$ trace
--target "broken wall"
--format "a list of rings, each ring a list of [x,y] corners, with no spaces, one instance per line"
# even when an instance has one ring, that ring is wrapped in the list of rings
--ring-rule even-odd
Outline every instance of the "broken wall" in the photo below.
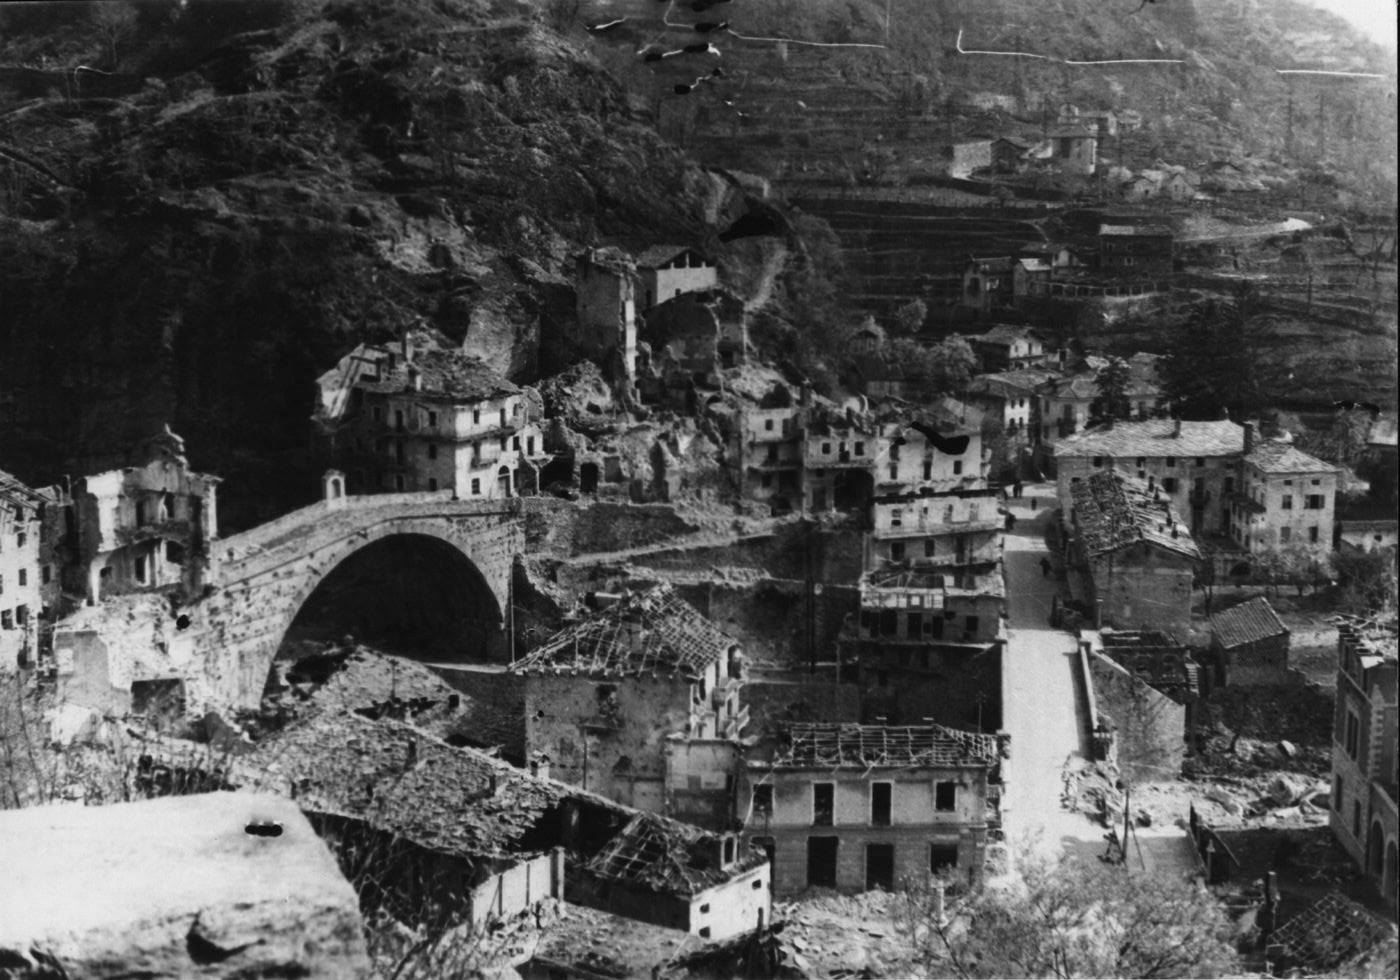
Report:
[[[1133,780],[1159,781],[1179,772],[1186,754],[1186,707],[1173,701],[1101,653],[1090,653],[1089,662],[1095,702],[1100,719],[1113,732],[1119,768]]]

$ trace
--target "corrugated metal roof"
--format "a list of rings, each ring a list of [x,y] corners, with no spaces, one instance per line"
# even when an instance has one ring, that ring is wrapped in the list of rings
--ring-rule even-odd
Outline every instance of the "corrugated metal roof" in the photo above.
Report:
[[[1289,631],[1267,600],[1262,595],[1216,614],[1211,619],[1212,630],[1220,647],[1227,649],[1285,634]]]

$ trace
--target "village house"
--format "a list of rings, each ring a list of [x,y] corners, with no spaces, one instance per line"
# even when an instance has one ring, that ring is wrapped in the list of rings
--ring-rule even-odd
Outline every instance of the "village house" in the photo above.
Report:
[[[1050,266],[1053,273],[1058,274],[1082,267],[1083,263],[1068,244],[1049,241],[1025,243],[1018,251],[1018,257],[1038,259]]]
[[[736,418],[733,454],[738,463],[738,477],[741,495],[746,499],[767,504],[776,512],[799,512],[804,506],[803,464],[805,403],[809,404],[813,396],[805,387],[800,397],[794,397],[788,385],[777,384],[754,406],[743,409]]]
[[[1230,535],[1235,543],[1249,553],[1257,553],[1288,548],[1302,548],[1317,557],[1325,555],[1333,546],[1335,508],[1340,470],[1297,449],[1291,444],[1274,440],[1255,441],[1253,422],[1244,424],[1244,454],[1239,464],[1239,476],[1235,493],[1230,498]]]
[[[1339,627],[1335,712],[1332,752],[1332,801],[1330,824],[1333,834],[1394,913],[1397,899],[1397,845],[1400,840],[1400,822],[1397,818],[1397,804],[1400,800],[1400,747],[1400,670],[1397,666],[1397,637],[1394,627],[1372,627],[1367,624],[1345,623]]]
[[[541,424],[542,406],[535,391],[518,387],[463,350],[440,346],[428,335],[408,335],[401,345],[360,345],[319,379],[320,398],[314,418],[352,493],[449,491],[461,499],[498,499],[538,490],[540,470],[548,458]]]
[[[1101,141],[1118,135],[1120,117],[1112,110],[1084,110],[1070,103],[1061,104],[1056,122],[1067,125],[1074,124],[1093,128],[1097,133]]]
[[[1014,295],[1013,260],[1010,256],[974,257],[965,264],[962,281],[962,306],[984,314],[1012,306]]]
[[[931,876],[950,876],[963,882],[980,880],[990,832],[1000,824],[997,809],[1005,744],[1000,736],[975,734],[934,725],[900,726],[810,723],[789,726],[770,760],[748,762],[747,836],[771,854],[775,895],[795,895],[810,887],[833,888],[847,893],[876,889],[893,890],[926,882]]]
[[[1266,598],[1259,596],[1211,615],[1211,653],[1215,660],[1215,681],[1222,686],[1272,685],[1286,682],[1289,662],[1290,632]]]
[[[1000,420],[1006,434],[1011,437],[1019,436],[1028,441],[1038,429],[1038,389],[1051,376],[1046,370],[1026,369],[1020,371],[983,374],[971,379],[966,397]]]
[[[54,506],[72,515],[62,519],[69,532],[63,545],[65,589],[85,596],[89,605],[96,604],[105,596],[136,592],[179,589],[191,597],[202,590],[210,571],[213,541],[217,538],[217,477],[193,472],[185,455],[183,440],[166,427],[163,433],[145,441],[137,452],[137,465],[83,477]]]
[[[526,755],[547,754],[555,777],[631,806],[721,827],[733,818],[735,786],[748,714],[740,699],[743,678],[741,649],[666,584],[627,594],[615,603],[559,633],[510,667],[510,672],[524,679]]]
[[[986,139],[951,142],[940,149],[939,154],[944,175],[955,178],[969,178],[975,171],[991,168],[993,161],[993,142]]]
[[[1092,177],[1097,167],[1099,137],[1097,127],[1070,124],[1053,127],[1047,135],[1051,146],[1051,158],[1067,173]]]
[[[1337,520],[1338,551],[1346,549],[1362,552],[1369,552],[1396,547],[1400,542],[1400,520],[1384,518],[1353,518]]]
[[[712,261],[695,249],[684,246],[663,244],[648,247],[636,255],[635,262],[640,288],[640,309],[644,311],[686,293],[707,292],[715,289],[719,284],[717,269]]]
[[[399,910],[461,914],[481,928],[530,910],[546,899],[558,899],[710,939],[726,939],[771,922],[770,866],[764,854],[742,843],[736,833],[712,833],[656,814],[644,813],[551,777],[547,761],[535,763],[528,772],[474,749],[453,746],[411,725],[386,719],[372,721],[353,712],[323,711],[276,733],[247,757],[232,761],[224,776],[232,785],[292,795],[318,828],[334,842],[344,861],[366,861],[391,853],[397,858],[382,883]]]
[[[1202,556],[1189,530],[1177,520],[1169,501],[1140,482],[1111,471],[1101,471],[1072,483],[1068,523],[1072,531],[1070,564],[1083,575],[1087,601],[1096,611],[1096,625],[1125,629],[1144,629],[1184,634],[1190,630],[1193,577]]]
[[[614,247],[588,249],[575,257],[574,280],[578,329],[569,333],[568,339],[577,349],[572,352],[592,360],[614,377],[632,378],[635,371],[639,274],[635,263],[624,251]]]
[[[1042,382],[1037,389],[1039,424],[1037,438],[1042,455],[1053,453],[1059,440],[1087,429],[1095,420],[1097,406],[1102,396],[1097,373],[1109,364],[1106,358],[1091,356],[1073,367],[1069,365],[1066,353],[1062,350],[1059,362],[1061,368]],[[1128,361],[1129,377],[1124,393],[1133,419],[1148,419],[1159,410],[1163,400],[1162,389],[1157,379],[1154,354],[1135,354]]]
[[[987,373],[1010,370],[1017,370],[1041,365],[1054,355],[1047,354],[1040,338],[1029,327],[1001,324],[980,335],[970,335],[965,338],[978,355],[982,371]]]
[[[1023,298],[1044,293],[1054,274],[1054,269],[1048,261],[1040,257],[1028,256],[1014,257],[1012,269],[1012,289],[1014,300],[1018,302]]]
[[[42,586],[53,579],[53,569],[40,561],[41,535],[47,498],[4,471],[0,471],[0,674],[11,673],[34,664],[37,654],[38,619],[44,608]]]
[[[992,169],[998,173],[1006,174],[1017,172],[1024,168],[1026,156],[1032,147],[1030,142],[1014,137],[999,137],[991,142]]]
[[[1194,421],[1175,419],[1153,419],[1115,423],[1110,427],[1091,429],[1060,440],[1054,447],[1058,500],[1066,513],[1072,503],[1072,487],[1096,473],[1113,470],[1145,482],[1149,492],[1158,492],[1177,514],[1189,515],[1192,534],[1226,532],[1229,526],[1229,499],[1237,486],[1239,458],[1244,454],[1245,428],[1230,420]]]
[[[1104,224],[1099,227],[1099,272],[1106,277],[1161,279],[1173,274],[1173,250],[1174,232],[1165,226],[1142,225]]]

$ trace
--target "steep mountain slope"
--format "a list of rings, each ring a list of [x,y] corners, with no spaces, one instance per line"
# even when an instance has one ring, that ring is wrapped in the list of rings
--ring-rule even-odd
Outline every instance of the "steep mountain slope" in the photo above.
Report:
[[[195,2],[136,6],[118,41],[86,12],[27,20],[7,14],[0,37],[0,64],[10,65],[0,116],[0,440],[7,466],[36,481],[116,463],[131,442],[167,420],[188,439],[197,464],[226,475],[229,503],[275,511],[314,489],[317,462],[306,451],[313,378],[353,343],[425,322],[473,345],[518,379],[535,377],[542,334],[566,337],[574,308],[562,271],[580,244],[710,240],[743,202],[637,119],[625,90],[594,61],[583,34],[562,38],[534,4],[512,0],[337,0],[328,4]],[[233,524],[259,516],[233,510]]]

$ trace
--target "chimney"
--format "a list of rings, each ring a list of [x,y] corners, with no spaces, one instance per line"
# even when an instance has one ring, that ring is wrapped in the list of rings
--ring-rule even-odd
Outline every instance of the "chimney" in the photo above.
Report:
[[[1243,424],[1243,452],[1246,456],[1250,454],[1253,448],[1255,439],[1255,422],[1248,421]]]
[[[1065,370],[1068,356],[1068,351],[1066,347],[1062,346],[1058,350],[1058,367],[1061,371]]]
[[[1182,421],[1179,417],[1174,419],[1173,434],[1173,438],[1181,438]]]
[[[408,365],[408,376],[410,390],[422,392],[422,378],[421,373],[417,367],[410,362]]]

